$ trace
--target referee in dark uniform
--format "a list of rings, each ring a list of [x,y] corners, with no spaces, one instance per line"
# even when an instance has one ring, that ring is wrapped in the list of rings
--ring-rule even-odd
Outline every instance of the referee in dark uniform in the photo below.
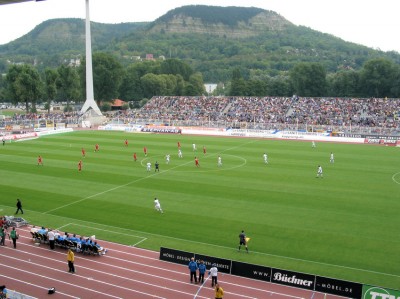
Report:
[[[246,249],[247,254],[248,253],[248,249],[247,245],[246,236],[244,232],[244,230],[242,230],[242,231],[239,235],[239,245],[238,249],[240,252],[241,248],[241,245],[244,245]]]
[[[18,213],[20,210],[22,214],[24,214],[22,208],[22,204],[20,200],[21,199],[17,199],[17,203],[16,205],[17,209],[15,213],[15,214],[19,214]]]

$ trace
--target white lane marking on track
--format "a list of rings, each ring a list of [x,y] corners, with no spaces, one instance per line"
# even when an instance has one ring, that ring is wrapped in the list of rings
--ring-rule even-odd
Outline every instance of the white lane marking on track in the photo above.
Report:
[[[367,273],[371,273],[381,275],[392,277],[400,277],[400,275],[398,275],[387,273],[370,270],[345,266],[309,260],[290,257],[278,255],[262,252],[252,251],[253,254],[256,254],[273,257],[294,261],[326,266],[363,272]],[[150,233],[139,231],[128,229],[123,229],[125,230],[143,234],[143,235],[147,235],[160,237],[186,242],[203,245],[206,245],[210,247],[215,247],[237,251],[235,248],[213,244],[206,243],[197,241],[189,240],[168,236]],[[88,223],[94,225],[102,225],[102,224],[81,220],[79,221]],[[106,226],[115,229],[122,229],[117,227],[111,226]],[[58,216],[62,218],[76,220],[72,218]]]
[[[60,282],[62,281],[54,278],[36,273],[37,272],[32,272],[20,269],[16,267],[7,265],[6,264],[2,264],[2,267],[10,268],[14,270],[22,271],[23,273],[27,273],[44,278],[48,280]],[[71,287],[76,286],[76,284],[69,283],[63,280],[62,283],[70,286]],[[92,289],[86,288],[86,290],[90,290],[89,291],[101,294],[103,294],[103,293]],[[110,297],[119,299],[120,297],[113,296],[109,294],[108,294]],[[19,260],[19,259],[12,257],[7,257],[9,258],[17,260]],[[68,294],[68,296],[73,298],[77,298],[78,297],[69,296]],[[50,267],[43,266],[42,267],[48,268]]]
[[[173,271],[169,265],[171,263],[161,261],[160,265],[167,265],[166,267],[154,266],[147,264],[133,261],[130,259],[108,256],[106,260],[113,259],[127,263],[137,265],[141,267],[145,267],[147,269],[154,269],[158,271],[165,271],[170,274],[172,273],[181,275],[182,276],[186,276],[187,274],[180,271]],[[271,295],[275,294],[287,297],[297,298],[300,299],[301,297],[294,296],[283,293],[280,293],[266,290],[263,288],[258,288],[232,282],[224,281],[225,285],[239,286],[244,289],[254,290],[258,292],[265,292]],[[136,270],[129,268],[121,267],[109,262],[109,261],[105,263],[94,260],[87,260],[87,262],[104,265],[120,270],[125,270],[131,272],[136,272]],[[182,281],[180,280],[173,279],[168,276],[168,278],[161,276],[141,271],[138,271],[143,275],[151,277],[170,281],[175,282],[182,283]],[[34,256],[41,257],[53,261],[59,262],[59,260],[51,258],[44,257],[37,254],[31,254]],[[126,278],[130,280],[138,282],[148,285],[153,285],[140,280],[133,280],[130,278]],[[241,294],[237,294],[232,292],[230,294],[244,298]],[[136,257],[149,258],[146,256],[136,255],[134,254]],[[26,246],[37,248],[35,246],[27,244],[22,244]],[[81,266],[81,268],[88,269],[94,269],[91,267],[87,267]],[[230,278],[238,278],[238,277],[227,274]],[[109,274],[114,277],[120,277],[119,275]],[[180,291],[173,289],[169,289],[177,292],[181,292]],[[247,280],[248,278],[241,277],[241,279]],[[225,273],[221,273],[221,277],[225,275]],[[112,251],[119,252],[124,253],[120,251],[114,250]],[[204,298],[206,297],[198,296],[198,298]],[[62,253],[58,252],[54,252],[61,255]],[[246,297],[254,299],[256,298],[244,296]],[[24,253],[29,253],[24,251],[20,251]],[[159,259],[151,259],[159,261],[160,260]],[[179,266],[186,267],[183,265],[176,265]],[[121,278],[126,279],[125,276]],[[23,238],[31,239],[27,237]],[[119,244],[117,245],[124,246]],[[93,271],[100,272],[95,270]]]
[[[11,281],[16,281],[22,283],[22,284],[26,284],[31,286],[45,290],[48,290],[48,287],[45,287],[38,285],[25,281],[19,279],[15,277],[11,277],[1,274],[0,275],[1,276],[5,278],[13,280]],[[56,292],[59,294],[61,294],[67,297],[78,299],[80,298],[76,297],[75,297],[59,291]],[[25,296],[23,295],[19,298],[25,298]],[[34,298],[35,297],[29,296],[30,298]],[[27,273],[29,273],[28,271]],[[16,296],[15,298],[17,298]]]

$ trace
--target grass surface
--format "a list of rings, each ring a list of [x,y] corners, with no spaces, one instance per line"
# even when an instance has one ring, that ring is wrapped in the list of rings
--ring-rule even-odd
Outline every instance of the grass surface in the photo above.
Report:
[[[117,132],[84,131],[45,137],[28,141],[7,143],[0,148],[0,214],[10,215],[15,212],[16,198],[21,198],[26,218],[31,223],[86,235],[155,250],[162,246],[274,267],[398,289],[400,285],[400,242],[399,238],[400,178],[399,148],[349,144],[318,143],[314,150],[309,142],[146,134],[132,134]],[[250,254],[237,251],[238,236],[242,228],[251,239],[249,243]],[[160,173],[146,171],[145,162],[160,162]],[[158,196],[165,214],[154,211],[153,198]],[[324,178],[315,178],[318,164],[324,168]],[[182,143],[183,159],[177,157],[177,141]],[[37,166],[37,155],[43,156],[44,166]],[[199,157],[201,168],[194,167],[194,155]],[[76,166],[79,160],[83,160],[83,171],[79,173]],[[217,168],[217,155],[223,158],[223,167]],[[331,150],[335,155],[335,164],[328,163]],[[264,165],[262,155],[268,152],[269,164]],[[167,153],[172,154],[169,166],[164,160]],[[192,143],[197,143],[198,152],[193,154]],[[81,157],[81,147],[86,148],[86,158]],[[147,158],[142,154],[145,145],[149,152]],[[94,152],[95,143],[100,144],[100,152]],[[132,156],[135,151],[138,155],[138,161],[134,162]],[[203,144],[208,148],[205,156],[202,151]],[[129,147],[124,146],[124,139],[129,139]]]

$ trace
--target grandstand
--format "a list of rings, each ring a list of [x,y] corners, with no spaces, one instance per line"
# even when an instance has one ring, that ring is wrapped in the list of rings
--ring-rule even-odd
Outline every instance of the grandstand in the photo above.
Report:
[[[226,128],[268,129],[289,130],[341,132],[355,134],[383,134],[396,136],[400,135],[400,99],[364,98],[314,98],[292,97],[212,97],[158,96],[148,101],[142,108],[124,111],[110,112],[107,116],[107,122],[130,124],[161,124],[173,126],[196,126]],[[0,129],[11,128],[17,124],[26,130],[36,128],[40,122],[47,120],[51,123],[61,123],[67,126],[79,127],[84,119],[76,112],[67,113],[16,114],[11,118],[0,120]]]
[[[319,131],[330,131],[352,133],[384,134],[400,135],[400,123],[399,119],[400,105],[400,99],[386,99],[368,98],[364,99],[352,98],[341,98],[263,97],[259,98],[255,97],[154,97],[140,109],[129,111],[123,115],[118,115],[119,122],[123,118],[125,123],[153,123],[184,126],[235,127],[254,129],[267,129]]]

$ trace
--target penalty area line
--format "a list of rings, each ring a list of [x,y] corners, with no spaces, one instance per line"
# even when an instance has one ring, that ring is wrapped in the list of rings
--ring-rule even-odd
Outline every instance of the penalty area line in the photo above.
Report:
[[[139,244],[147,240],[147,238],[143,238],[143,239],[136,243],[132,245],[131,246],[131,247],[135,247]]]
[[[57,228],[57,230],[60,230],[65,227],[72,225],[74,225],[74,223],[68,223],[64,225]]]
[[[140,240],[132,245],[129,246],[134,247],[135,247],[139,244],[147,240],[148,238],[141,236],[134,235],[130,234],[127,234],[115,231],[103,229],[92,226],[83,225],[81,224],[70,223],[63,226],[64,227],[70,225],[74,225],[80,227],[88,228],[94,230],[95,232],[95,230],[112,233],[118,235],[128,236],[131,237],[135,238],[140,239]],[[119,228],[122,229],[124,228]]]

